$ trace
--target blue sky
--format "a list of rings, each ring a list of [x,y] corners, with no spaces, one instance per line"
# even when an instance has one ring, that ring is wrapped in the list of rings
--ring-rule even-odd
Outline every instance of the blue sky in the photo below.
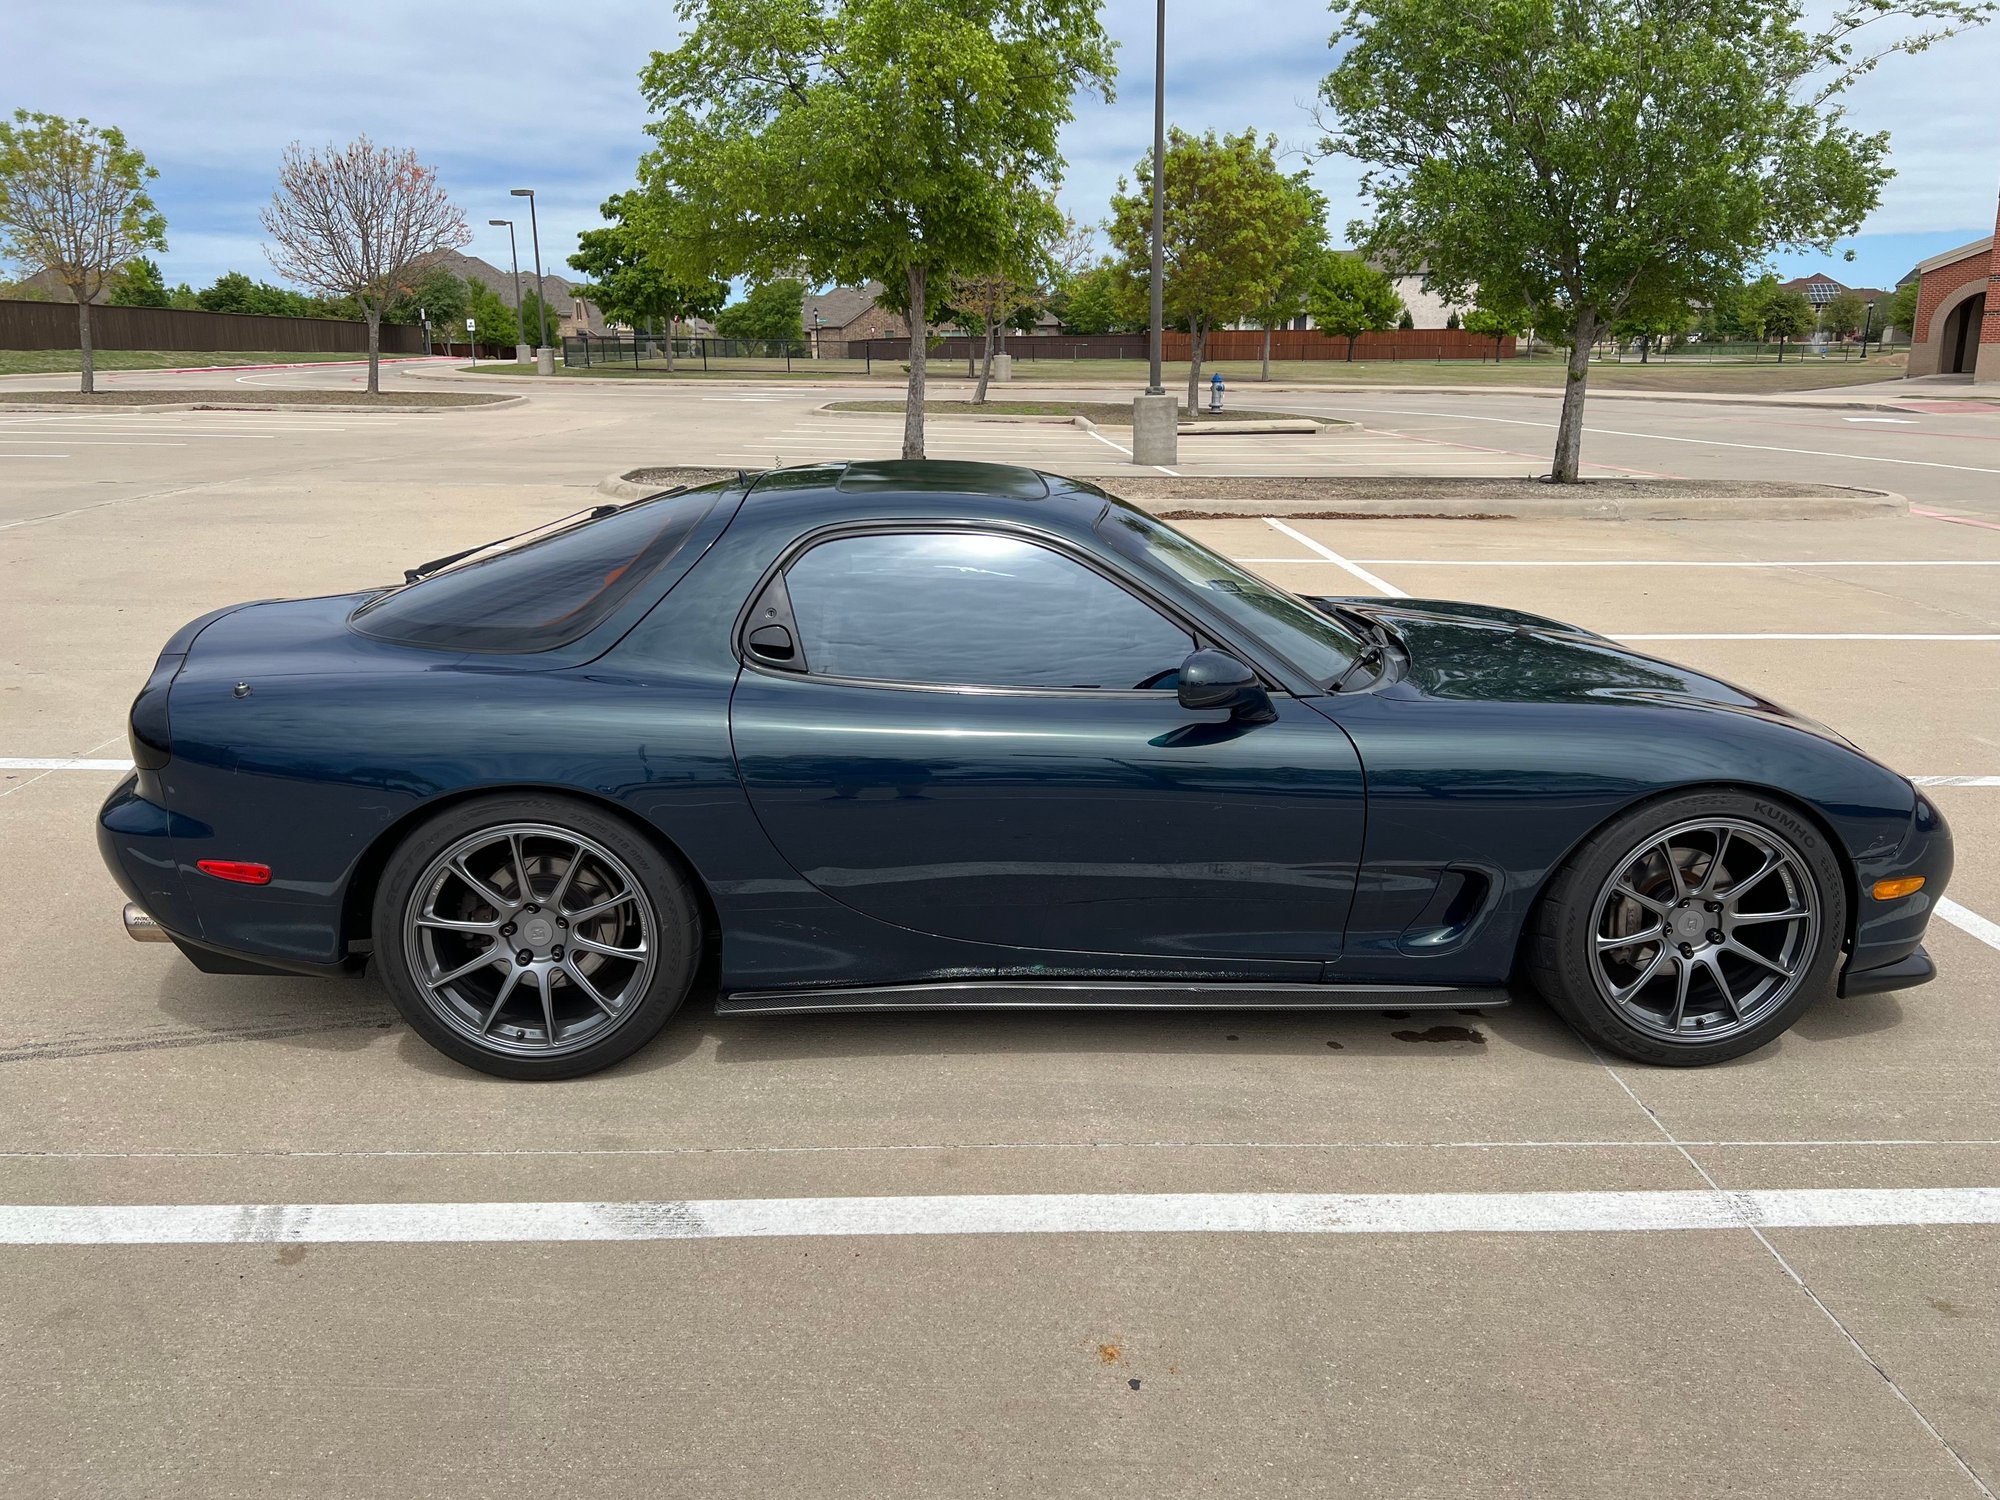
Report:
[[[202,286],[230,268],[271,280],[257,220],[287,142],[344,140],[364,131],[383,142],[411,146],[439,168],[476,230],[470,251],[504,265],[507,233],[485,222],[518,211],[509,187],[538,188],[544,266],[556,271],[604,197],[630,184],[646,118],[635,79],[649,49],[672,46],[678,22],[661,0],[601,0],[566,8],[504,0],[357,1],[90,0],[83,26],[75,3],[12,0],[2,108],[28,107],[120,125],[161,171],[155,194],[170,223],[166,277]],[[1824,269],[1848,284],[1889,286],[1918,258],[1991,232],[2000,180],[2000,132],[1994,128],[1990,81],[2000,74],[2000,26],[1882,67],[1851,94],[1853,123],[1892,132],[1897,175],[1865,232],[1840,252],[1781,257],[1781,275]],[[1330,62],[1328,12],[1312,0],[1169,0],[1168,119],[1191,128],[1261,129],[1302,150],[1317,137],[1307,109]],[[1147,0],[1107,0],[1105,25],[1122,44],[1118,101],[1084,104],[1064,140],[1070,164],[1063,204],[1081,219],[1101,219],[1119,174],[1129,171],[1150,140],[1153,5]],[[1334,159],[1314,168],[1338,227],[1359,212],[1353,164]]]

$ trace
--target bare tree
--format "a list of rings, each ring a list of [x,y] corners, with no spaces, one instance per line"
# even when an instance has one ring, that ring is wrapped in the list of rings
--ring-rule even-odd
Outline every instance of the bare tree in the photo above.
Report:
[[[1027,265],[980,274],[963,274],[953,278],[951,302],[955,307],[978,318],[983,326],[983,352],[973,396],[973,404],[985,404],[999,332],[1017,314],[1045,309],[1058,290],[1088,262],[1094,248],[1095,225],[1082,224],[1067,214],[1055,217],[1049,204],[1049,216],[1040,228]]]
[[[158,174],[116,128],[96,129],[88,122],[19,110],[10,122],[0,121],[0,257],[49,276],[66,288],[77,305],[82,393],[94,392],[94,353],[90,307],[109,279],[147,250],[165,250],[165,222],[144,188]]]
[[[277,192],[260,217],[275,244],[266,247],[267,258],[283,277],[326,294],[352,296],[361,307],[368,329],[368,393],[379,393],[380,321],[386,306],[409,288],[428,257],[467,244],[471,236],[462,211],[446,196],[434,169],[421,164],[414,151],[375,146],[365,135],[346,146],[307,151],[297,141],[286,149]]]

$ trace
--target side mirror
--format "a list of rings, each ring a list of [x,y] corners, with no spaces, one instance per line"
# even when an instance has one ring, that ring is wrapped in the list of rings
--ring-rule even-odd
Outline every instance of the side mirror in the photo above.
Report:
[[[1251,667],[1229,654],[1204,648],[1189,655],[1180,668],[1178,698],[1181,707],[1194,710],[1226,709],[1238,720],[1249,722],[1268,722],[1278,717],[1270,699]]]

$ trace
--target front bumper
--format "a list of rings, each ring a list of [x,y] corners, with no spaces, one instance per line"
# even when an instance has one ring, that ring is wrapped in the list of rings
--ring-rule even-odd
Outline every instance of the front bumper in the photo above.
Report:
[[[1935,977],[1936,968],[1921,945],[1931,914],[1944,894],[1955,864],[1952,834],[1938,809],[1920,793],[1905,837],[1893,855],[1885,859],[1863,861],[1856,867],[1851,948],[1837,991],[1843,996],[1871,994],[1923,984]],[[1922,876],[1923,888],[1908,896],[1877,902],[1870,893],[1877,881]]]
[[[1936,967],[1926,952],[1920,945],[1913,953],[1901,959],[1869,969],[1857,970],[1851,966],[1843,973],[1838,986],[1838,994],[1843,998],[1913,987],[1927,983],[1936,976]]]

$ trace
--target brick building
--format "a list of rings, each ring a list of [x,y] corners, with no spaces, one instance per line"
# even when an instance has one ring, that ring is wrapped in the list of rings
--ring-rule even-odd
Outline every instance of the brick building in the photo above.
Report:
[[[1916,269],[1921,278],[1917,315],[1908,364],[1908,375],[1970,374],[1977,383],[2000,383],[2000,236],[1992,235],[1920,262]]]

